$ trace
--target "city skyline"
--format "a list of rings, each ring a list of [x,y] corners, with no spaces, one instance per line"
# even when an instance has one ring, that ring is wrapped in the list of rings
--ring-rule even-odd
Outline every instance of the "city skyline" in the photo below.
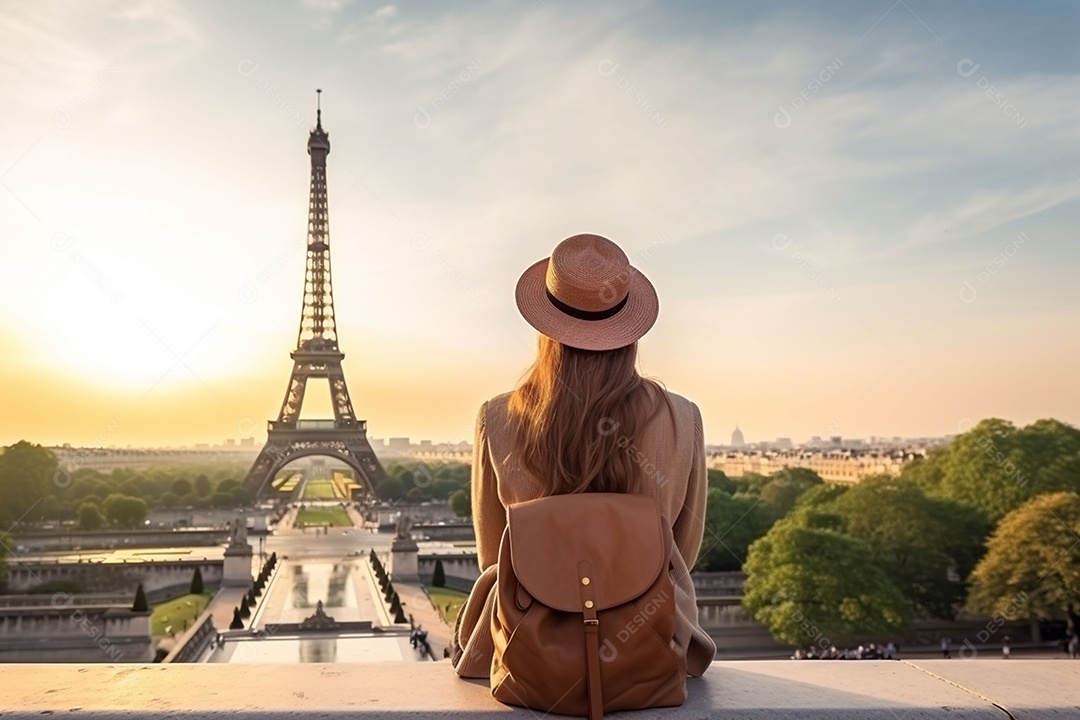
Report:
[[[709,444],[725,444],[736,423],[755,441],[782,437],[950,436],[991,415],[1023,426],[1045,416],[1080,424],[1080,389],[1071,379],[1079,347],[1080,289],[1071,277],[1080,264],[1080,245],[1072,241],[1078,214],[1080,56],[1069,35],[1080,9],[1048,3],[1037,14],[1005,4],[769,4],[747,8],[652,5],[575,7],[567,4],[441,6],[306,0],[265,11],[259,5],[80,3],[10,6],[0,13],[0,76],[9,92],[0,147],[0,345],[0,445],[23,439],[47,445],[187,445],[263,435],[283,396],[300,308],[308,176],[307,133],[314,124],[315,87],[323,88],[323,122],[334,146],[328,162],[330,232],[343,363],[356,409],[373,436],[468,440],[481,401],[513,387],[535,353],[535,335],[513,308],[513,286],[520,272],[570,234],[590,230],[613,238],[659,289],[660,321],[641,343],[642,370],[700,405]]]
[[[730,441],[706,442],[706,447],[756,450],[766,446],[788,445],[795,448],[822,447],[828,448],[837,437],[845,444],[854,441],[858,446],[885,445],[923,441],[950,441],[956,434],[939,436],[913,436],[909,437],[876,435],[864,436],[814,436],[803,439],[786,436],[751,439],[738,443]],[[97,446],[79,446],[71,443],[45,444],[46,447],[78,449],[129,450],[231,450],[255,453],[259,450],[259,442],[266,439],[256,436],[247,436],[201,441],[190,444],[159,445],[109,444]],[[382,437],[368,436],[368,440],[376,450],[459,447],[464,446],[472,447],[471,439],[447,440],[434,440],[427,438],[408,436],[396,436]]]

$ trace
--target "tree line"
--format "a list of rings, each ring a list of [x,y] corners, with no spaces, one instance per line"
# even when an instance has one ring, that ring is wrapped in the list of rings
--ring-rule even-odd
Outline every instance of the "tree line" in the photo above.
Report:
[[[201,465],[163,465],[140,469],[119,468],[106,472],[91,468],[68,469],[61,467],[54,453],[46,448],[22,440],[0,452],[0,528],[8,528],[15,522],[74,521],[82,529],[92,530],[107,527],[132,528],[143,524],[150,508],[192,507],[197,508],[227,508],[249,505],[252,499],[241,483],[246,467],[225,463],[212,463]]]
[[[696,569],[746,571],[743,607],[779,640],[793,645],[844,644],[863,636],[904,636],[915,618],[953,619],[962,611],[1004,620],[1074,618],[1073,605],[1080,602],[1080,430],[1055,420],[1041,420],[1021,429],[1004,420],[986,419],[923,458],[905,465],[899,476],[873,476],[850,486],[826,484],[811,471],[793,468],[770,475],[730,478],[711,470],[704,543]]]
[[[390,502],[405,500],[411,502],[448,501],[452,510],[459,516],[466,517],[471,514],[470,499],[470,465],[458,462],[425,463],[421,462],[394,462],[386,467],[386,477],[375,486],[375,493],[379,500]]]

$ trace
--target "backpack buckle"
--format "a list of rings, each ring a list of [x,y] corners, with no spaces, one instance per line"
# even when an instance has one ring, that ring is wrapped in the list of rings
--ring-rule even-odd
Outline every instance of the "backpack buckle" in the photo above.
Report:
[[[585,625],[597,625],[599,624],[599,620],[597,619],[585,619],[584,622]]]

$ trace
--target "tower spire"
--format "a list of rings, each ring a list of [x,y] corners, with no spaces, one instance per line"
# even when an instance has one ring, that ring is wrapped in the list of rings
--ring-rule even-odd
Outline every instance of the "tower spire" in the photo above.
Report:
[[[309,133],[308,150],[311,160],[311,171],[305,284],[300,328],[297,349],[338,349],[332,289],[328,221],[327,181],[326,177],[327,157],[330,151],[329,136],[321,126],[321,90],[317,90],[317,127]]]
[[[290,355],[295,364],[277,420],[269,422],[266,444],[250,469],[244,485],[254,496],[268,487],[278,470],[299,457],[321,455],[335,458],[352,468],[356,481],[364,486],[368,493],[373,493],[375,485],[385,477],[385,473],[366,436],[366,422],[356,417],[342,368],[343,353],[339,350],[331,280],[327,193],[327,157],[330,151],[329,137],[321,125],[321,88],[317,92],[317,125],[311,130],[307,146],[311,161],[311,170],[306,262],[302,310],[296,349]],[[327,380],[334,419],[305,420],[300,417],[307,385],[310,379]]]

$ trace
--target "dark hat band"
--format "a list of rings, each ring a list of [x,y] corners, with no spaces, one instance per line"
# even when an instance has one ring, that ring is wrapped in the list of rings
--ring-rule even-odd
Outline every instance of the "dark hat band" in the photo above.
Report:
[[[545,288],[546,295],[550,303],[556,308],[565,314],[580,320],[593,321],[608,319],[612,317],[622,310],[628,300],[629,294],[625,295],[622,300],[612,307],[601,311],[587,311],[576,308],[561,301]]]

